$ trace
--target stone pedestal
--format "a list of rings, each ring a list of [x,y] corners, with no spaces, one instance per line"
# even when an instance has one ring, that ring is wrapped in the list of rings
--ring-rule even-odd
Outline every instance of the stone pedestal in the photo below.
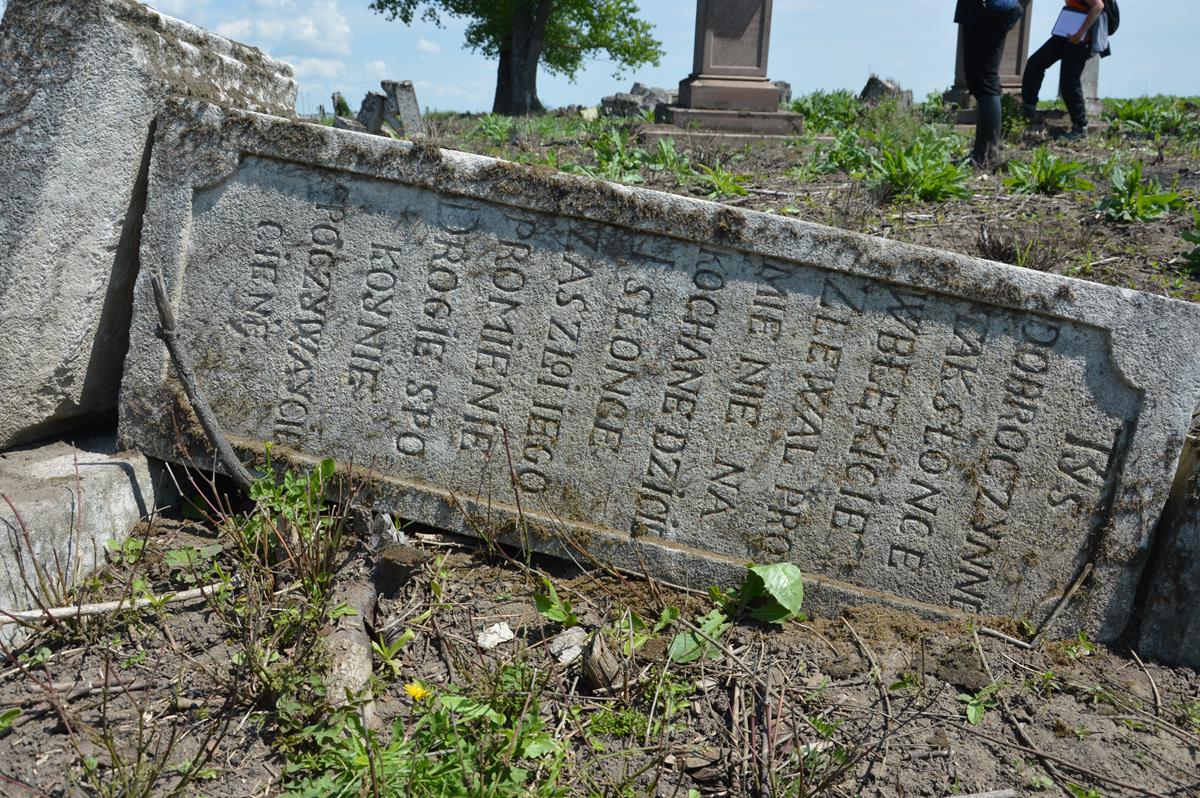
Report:
[[[697,0],[697,10],[693,73],[680,83],[678,104],[659,106],[655,114],[659,126],[643,131],[646,138],[713,136],[715,131],[722,137],[734,136],[754,140],[800,134],[803,126],[802,115],[779,111],[784,88],[768,80],[767,70],[772,0]]]
[[[1006,93],[1019,93],[1029,52],[1033,0],[1022,0],[1025,14],[1015,27],[1009,32],[1001,62],[1000,72],[1001,88]],[[967,86],[965,71],[963,34],[960,27],[958,34],[954,85],[945,95],[946,100],[956,103],[962,110],[957,121],[962,124],[974,124],[975,118],[974,103]]]

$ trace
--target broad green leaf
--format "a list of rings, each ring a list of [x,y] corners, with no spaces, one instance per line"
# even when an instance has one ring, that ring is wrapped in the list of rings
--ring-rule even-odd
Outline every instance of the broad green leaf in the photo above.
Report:
[[[752,613],[752,616],[768,622],[782,624],[787,620],[799,616],[804,596],[802,573],[798,567],[790,563],[779,563],[767,565],[751,565],[748,570],[761,582],[762,590],[778,604],[779,608],[766,607]]]
[[[10,708],[0,712],[0,733],[4,732],[10,729],[13,723],[22,713],[21,708]]]

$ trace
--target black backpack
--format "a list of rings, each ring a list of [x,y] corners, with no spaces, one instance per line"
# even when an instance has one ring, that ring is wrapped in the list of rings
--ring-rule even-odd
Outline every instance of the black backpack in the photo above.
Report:
[[[1120,21],[1120,12],[1117,0],[1105,0],[1104,11],[1106,17],[1108,32],[1109,35],[1114,34],[1119,27]]]

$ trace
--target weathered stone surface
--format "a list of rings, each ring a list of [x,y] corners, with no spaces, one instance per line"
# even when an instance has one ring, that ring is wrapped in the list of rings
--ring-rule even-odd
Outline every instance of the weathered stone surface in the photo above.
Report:
[[[649,112],[653,112],[657,106],[672,103],[677,99],[678,92],[656,87],[650,87],[636,81],[629,92],[619,92],[613,95],[603,97],[600,104],[601,115],[609,117],[620,117],[641,116]]]
[[[26,609],[36,606],[35,593],[38,583],[36,564],[56,589],[61,589],[60,574],[69,584],[105,562],[105,543],[123,540],[141,518],[178,499],[173,483],[160,465],[139,454],[118,449],[115,433],[88,434],[72,445],[61,441],[0,454],[0,492],[8,501],[0,500],[0,547],[0,609]]]
[[[1139,649],[1145,656],[1200,669],[1200,462],[1195,441],[1200,433],[1200,423],[1196,423],[1185,450],[1175,487],[1160,524],[1158,543],[1146,582],[1147,590],[1140,631]]]
[[[356,118],[369,134],[381,134],[386,109],[387,101],[384,95],[377,92],[370,91],[365,95]]]
[[[387,101],[386,112],[388,122],[400,137],[412,138],[425,135],[419,104],[412,81],[397,81],[385,80],[380,83]]]
[[[292,113],[296,90],[289,66],[129,0],[11,0],[0,25],[0,251],[0,328],[5,331],[0,351],[0,449],[68,425],[85,416],[114,409],[125,348],[142,196],[138,183],[150,125],[162,96],[183,95],[280,114]]]
[[[526,168],[489,159],[189,103],[159,118],[121,418],[122,436],[157,457],[208,461],[157,340],[148,269],[162,269],[200,383],[235,444],[249,452],[274,439],[279,457],[331,457],[373,470],[377,508],[453,530],[492,530],[550,552],[589,552],[622,567],[697,586],[732,579],[746,560],[791,560],[807,572],[806,601],[816,610],[865,597],[932,613],[947,608],[1043,620],[1088,562],[1095,568],[1056,627],[1112,639],[1126,627],[1149,545],[1200,390],[1200,307],[1149,295],[891,242],[697,200]],[[516,483],[527,528],[514,528]]]
[[[364,133],[368,132],[365,126],[354,117],[344,116],[338,116],[334,118],[333,127],[337,129],[348,130],[356,132]]]
[[[865,104],[874,106],[886,100],[895,100],[900,107],[906,109],[912,106],[913,98],[912,91],[903,89],[897,82],[887,79],[883,79],[876,75],[872,74],[860,93],[859,98]]]

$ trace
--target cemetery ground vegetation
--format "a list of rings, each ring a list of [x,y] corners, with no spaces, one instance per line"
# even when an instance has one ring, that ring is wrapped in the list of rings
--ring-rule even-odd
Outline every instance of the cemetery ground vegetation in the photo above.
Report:
[[[1060,102],[1043,103],[1044,119],[1030,126],[1015,113],[1007,114],[1005,161],[990,172],[973,172],[966,163],[970,132],[952,126],[955,109],[936,95],[907,109],[889,101],[868,107],[849,91],[815,92],[793,100],[792,107],[806,115],[806,134],[777,144],[730,148],[700,136],[643,143],[639,136],[649,123],[643,118],[584,120],[567,114],[545,114],[525,119],[434,113],[426,120],[438,145],[690,196],[1056,273],[1192,300],[1200,297],[1196,274],[1196,213],[1200,194],[1200,98],[1156,97],[1106,101],[1100,128],[1081,141],[1060,138],[1070,126]]]
[[[948,795],[1008,787],[1026,795],[1197,795],[1200,749],[1200,674],[1163,667],[1096,644],[1082,633],[1061,642],[1032,643],[1032,626],[984,617],[976,623],[927,621],[875,605],[850,609],[838,617],[809,616],[804,604],[804,576],[794,564],[752,564],[742,583],[687,593],[583,559],[571,565],[501,546],[486,520],[467,518],[478,538],[464,538],[397,521],[359,507],[353,471],[326,460],[307,472],[267,458],[247,497],[194,472],[175,472],[187,498],[181,511],[144,522],[126,542],[110,547],[106,568],[60,599],[67,608],[102,599],[122,602],[116,611],[29,625],[23,642],[6,648],[0,675],[0,794],[72,796],[381,796],[837,796]],[[376,598],[366,611],[368,671],[359,685],[336,692],[330,685],[338,620],[355,617],[346,585],[365,576]]]

